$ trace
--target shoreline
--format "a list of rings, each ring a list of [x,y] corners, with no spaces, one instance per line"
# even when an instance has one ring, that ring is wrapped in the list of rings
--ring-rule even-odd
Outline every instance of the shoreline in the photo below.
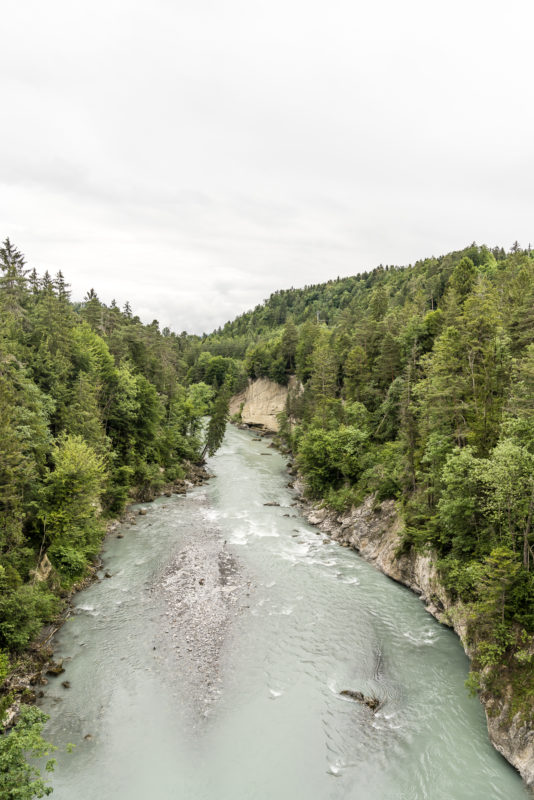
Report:
[[[146,509],[140,508],[136,515],[132,510],[133,506],[151,503],[159,496],[185,495],[191,489],[207,482],[212,476],[205,467],[191,464],[186,478],[164,485],[161,489],[142,501],[134,498],[124,509],[120,517],[107,520],[105,532],[102,539],[98,556],[87,568],[86,574],[78,582],[73,585],[62,599],[63,607],[55,619],[44,626],[27,648],[18,655],[14,667],[8,674],[0,690],[0,697],[14,697],[5,710],[0,732],[6,732],[16,724],[22,704],[34,704],[42,695],[41,687],[48,684],[47,674],[60,674],[63,670],[61,663],[54,661],[54,654],[51,641],[72,613],[72,601],[75,596],[93,584],[106,578],[98,575],[103,565],[101,554],[106,540],[118,531],[124,523],[135,524],[136,516],[146,514]]]
[[[399,554],[401,522],[393,500],[386,500],[376,507],[373,496],[368,496],[362,505],[341,514],[317,502],[306,499],[303,494],[304,487],[301,477],[297,474],[293,486],[300,511],[307,521],[340,545],[354,550],[367,562],[373,565],[389,578],[407,587],[422,600],[426,611],[439,622],[454,630],[458,637],[467,656],[471,661],[472,655],[467,638],[467,612],[462,604],[452,602],[441,583],[430,551],[424,554],[413,552]],[[485,713],[488,733],[491,744],[520,775],[529,789],[534,793],[534,731],[521,721],[519,711],[509,720],[511,692],[507,692],[503,700],[483,691],[477,694]]]

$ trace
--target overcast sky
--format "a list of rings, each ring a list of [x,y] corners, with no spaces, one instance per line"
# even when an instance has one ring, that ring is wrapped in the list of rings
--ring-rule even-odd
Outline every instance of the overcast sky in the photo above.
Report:
[[[206,332],[260,302],[274,290],[356,273],[382,263],[403,264],[465,246],[474,240],[491,245],[534,242],[534,3],[530,0],[450,0],[438,3],[425,0],[166,0],[3,0],[0,54],[0,239],[9,236],[38,270],[63,271],[77,300],[92,286],[104,301],[129,302],[146,322],[156,318],[177,331]]]

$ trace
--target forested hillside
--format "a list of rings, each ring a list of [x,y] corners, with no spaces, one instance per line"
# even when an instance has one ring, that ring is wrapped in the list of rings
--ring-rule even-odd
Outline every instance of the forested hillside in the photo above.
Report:
[[[510,714],[519,710],[531,722],[534,716],[533,647],[534,613],[534,254],[515,245],[509,251],[476,246],[401,268],[390,266],[316,286],[277,292],[269,300],[210,335],[198,338],[141,323],[129,306],[104,305],[92,289],[80,304],[71,303],[65,278],[28,270],[22,254],[6,239],[0,251],[0,684],[43,624],[56,615],[65,596],[85,575],[100,548],[108,517],[119,516],[129,499],[147,500],[166,485],[184,479],[190,466],[216,450],[224,434],[228,397],[246,386],[247,379],[266,376],[284,385],[294,373],[299,387],[290,390],[281,422],[280,443],[293,453],[310,497],[341,511],[373,495],[376,504],[395,498],[404,523],[403,550],[432,551],[449,596],[464,605],[474,659],[470,684],[496,695],[514,687]],[[42,715],[23,712],[18,738],[41,750]],[[6,746],[15,747],[27,783],[31,779],[16,736],[3,738],[0,759],[7,758],[5,776],[18,785]]]
[[[532,714],[534,691],[531,670],[534,617],[533,536],[534,486],[534,255],[516,244],[509,251],[476,246],[404,267],[379,267],[372,272],[303,289],[277,292],[266,302],[203,340],[203,363],[225,358],[237,372],[239,363],[250,378],[266,376],[283,384],[294,371],[304,386],[300,394],[290,393],[281,436],[294,453],[311,497],[322,498],[336,510],[360,503],[367,494],[375,493],[376,502],[395,497],[404,517],[404,548],[433,549],[443,581],[453,597],[462,600],[469,608],[471,643],[475,653],[471,683],[499,692],[506,681],[514,683],[514,708]]]
[[[6,239],[0,252],[0,681],[42,624],[56,615],[61,599],[83,575],[100,548],[107,517],[120,515],[128,499],[147,500],[165,484],[184,478],[190,462],[199,462],[204,442],[201,418],[209,412],[214,392],[206,383],[185,386],[191,340],[159,328],[157,321],[144,326],[127,305],[121,311],[114,302],[107,308],[91,289],[82,304],[72,305],[63,275],[39,275],[27,268],[22,254]]]

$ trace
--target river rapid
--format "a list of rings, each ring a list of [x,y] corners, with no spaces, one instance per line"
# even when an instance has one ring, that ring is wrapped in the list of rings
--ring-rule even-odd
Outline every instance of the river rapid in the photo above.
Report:
[[[429,616],[417,597],[370,566],[355,553],[328,541],[299,514],[281,455],[249,433],[229,427],[223,447],[208,465],[217,477],[186,495],[160,499],[147,506],[147,514],[111,533],[104,546],[102,580],[74,597],[74,612],[54,640],[55,657],[64,659],[65,673],[50,679],[40,706],[52,716],[45,733],[60,747],[53,783],[55,800],[487,800],[531,797],[519,776],[490,745],[482,705],[463,688],[469,664],[456,635]],[[347,689],[378,697],[382,704],[377,712],[339,693]],[[63,751],[69,741],[77,746],[70,755]]]

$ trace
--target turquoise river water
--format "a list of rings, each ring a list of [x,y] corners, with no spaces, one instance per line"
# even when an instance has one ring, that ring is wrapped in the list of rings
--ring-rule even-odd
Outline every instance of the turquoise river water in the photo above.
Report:
[[[60,747],[53,783],[55,800],[356,800],[513,800],[530,796],[520,777],[490,745],[482,707],[464,688],[469,663],[455,634],[430,618],[417,597],[364,562],[357,554],[327,541],[294,508],[283,457],[250,434],[230,427],[223,446],[209,464],[216,477],[182,497],[162,498],[147,506],[147,513],[109,536],[104,546],[102,579],[74,598],[74,612],[54,640],[55,656],[65,659],[65,674],[50,678],[41,706],[52,716],[46,732]],[[382,704],[377,713],[339,693],[346,688],[377,696]],[[73,754],[63,753],[67,742],[76,744]]]

